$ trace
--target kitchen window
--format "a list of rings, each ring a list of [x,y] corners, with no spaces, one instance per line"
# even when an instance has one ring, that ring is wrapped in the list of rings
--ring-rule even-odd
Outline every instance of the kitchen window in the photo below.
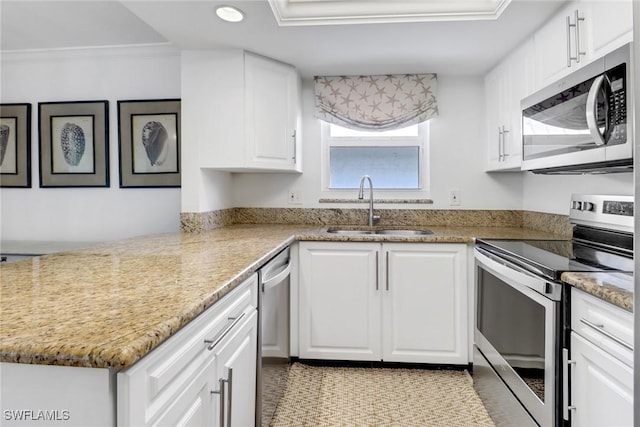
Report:
[[[323,191],[337,191],[358,189],[361,177],[366,174],[371,177],[376,191],[380,190],[389,195],[395,192],[403,193],[411,192],[412,196],[427,196],[428,188],[428,122],[388,131],[377,132],[364,130],[360,131],[322,122],[323,164]]]

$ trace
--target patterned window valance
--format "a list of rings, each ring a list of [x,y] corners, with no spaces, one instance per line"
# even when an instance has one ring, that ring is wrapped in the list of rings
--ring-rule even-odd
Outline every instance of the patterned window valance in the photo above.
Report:
[[[315,117],[328,122],[353,129],[386,130],[404,127],[427,120],[438,115],[438,111],[435,94],[437,81],[437,74],[393,74],[387,75],[352,76],[314,76],[316,109]]]

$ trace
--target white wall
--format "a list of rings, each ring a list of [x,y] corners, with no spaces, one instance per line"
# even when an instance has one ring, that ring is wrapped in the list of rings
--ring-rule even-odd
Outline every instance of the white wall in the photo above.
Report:
[[[535,175],[527,172],[524,177],[523,196],[523,209],[526,210],[559,214],[568,215],[571,194],[576,193],[597,194],[634,195],[633,173],[629,173],[598,175],[573,175],[565,176],[543,175]]]
[[[216,51],[183,51],[182,56],[182,126],[183,146],[182,169],[182,193],[181,200],[182,212],[206,212],[223,209],[232,208],[231,174],[227,172],[205,169],[200,169],[200,144],[205,144],[213,138],[210,122],[215,119],[213,104],[219,104],[224,102],[216,91],[222,77],[217,72]],[[244,129],[235,129],[236,132],[244,132]]]
[[[438,102],[440,116],[431,120],[430,135],[431,198],[435,201],[433,205],[381,205],[380,208],[405,207],[432,209],[449,209],[449,190],[460,190],[461,202],[460,209],[522,209],[522,176],[518,174],[488,174],[484,172],[486,154],[483,79],[476,77],[438,76]],[[320,122],[313,117],[313,81],[304,81],[303,86],[303,126],[302,130],[303,160],[303,174],[233,174],[233,205],[240,207],[337,207],[349,208],[358,206],[319,204],[318,199],[330,196],[321,193],[321,155]],[[302,205],[289,205],[287,199],[289,189],[299,191],[302,196]],[[352,197],[357,196],[354,190]]]
[[[117,100],[180,98],[180,57],[178,51],[164,47],[138,47],[133,48],[116,48],[2,53],[0,88],[0,100],[4,103],[15,102],[32,104],[32,129],[31,133],[32,159],[32,188],[0,188],[0,239],[7,240],[74,241],[102,241],[152,233],[175,231],[179,230],[180,188],[119,189]],[[109,134],[110,188],[39,188],[38,145],[38,101],[109,100]]]

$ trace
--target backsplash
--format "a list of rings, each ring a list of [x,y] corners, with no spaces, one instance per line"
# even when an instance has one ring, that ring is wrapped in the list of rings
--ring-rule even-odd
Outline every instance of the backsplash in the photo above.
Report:
[[[551,233],[570,237],[573,233],[573,228],[569,221],[569,217],[566,215],[553,214],[528,211],[523,211],[523,220],[522,227],[535,230],[552,232]]]
[[[180,229],[182,232],[197,233],[232,224],[234,223],[234,209],[225,209],[223,210],[205,212],[182,212],[180,215]]]
[[[555,234],[571,236],[572,229],[567,216],[529,211],[507,210],[449,210],[415,209],[377,209],[376,213],[382,217],[376,225],[383,226],[447,226],[470,227],[519,227],[550,232]],[[197,213],[181,213],[181,232],[197,233],[232,224],[298,224],[321,225],[366,225],[368,214],[367,209],[345,209],[329,208],[325,209],[307,208],[235,208],[216,211]]]

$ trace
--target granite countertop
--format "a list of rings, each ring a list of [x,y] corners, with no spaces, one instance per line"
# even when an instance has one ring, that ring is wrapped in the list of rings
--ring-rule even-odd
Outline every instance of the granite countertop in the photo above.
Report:
[[[22,363],[62,365],[121,369],[130,366],[244,280],[283,248],[296,240],[373,241],[473,242],[475,237],[502,238],[564,239],[548,233],[517,228],[487,227],[428,227],[435,233],[424,236],[345,236],[328,234],[325,227],[298,225],[233,225],[197,234],[179,233],[145,236],[96,245],[80,250],[56,253],[0,266],[0,361]]]
[[[569,272],[561,274],[561,280],[573,286],[601,299],[611,303],[633,313],[634,285],[633,275],[628,273],[584,273]]]

